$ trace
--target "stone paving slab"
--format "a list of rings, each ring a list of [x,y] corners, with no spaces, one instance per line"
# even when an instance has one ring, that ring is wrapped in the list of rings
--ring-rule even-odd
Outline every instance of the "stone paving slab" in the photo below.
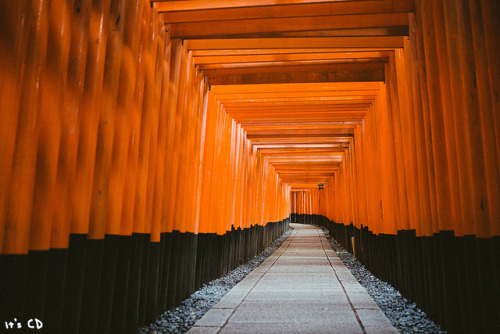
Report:
[[[279,334],[319,334],[323,333],[344,334],[348,333],[351,334],[362,334],[363,332],[358,326],[346,323],[333,326],[329,323],[318,322],[320,323],[304,323],[300,324],[294,323],[281,323],[259,324],[251,324],[229,323],[218,333],[225,334],[234,334],[239,333],[243,334],[254,333]],[[214,332],[205,332],[208,334]]]
[[[216,334],[220,332],[221,328],[219,327],[200,326],[195,326],[189,330],[189,333],[194,334]]]
[[[356,323],[356,319],[351,310],[347,307],[340,308],[338,305],[306,308],[309,304],[304,306],[299,309],[295,308],[284,308],[282,304],[276,304],[272,307],[261,307],[255,302],[252,308],[248,304],[229,318],[229,323],[263,324],[270,323],[294,323],[298,324],[322,322],[331,324],[332,326],[339,323],[349,322]]]
[[[310,225],[290,224],[295,229],[278,250],[240,282],[209,311],[195,325],[188,333],[374,333],[398,333],[373,300],[331,249],[321,229]]]
[[[322,298],[331,299],[346,299],[345,294],[343,290],[339,289],[335,291],[326,291],[322,289],[312,290],[304,290],[302,289],[300,290],[279,291],[270,293],[266,291],[258,292],[253,292],[245,298],[245,301],[252,302],[262,302],[278,300],[283,302],[290,301],[298,301],[300,302],[315,301]]]
[[[215,327],[222,327],[227,321],[232,314],[234,309],[224,309],[212,308],[207,312],[203,318],[197,321],[196,325],[204,327],[208,326]]]

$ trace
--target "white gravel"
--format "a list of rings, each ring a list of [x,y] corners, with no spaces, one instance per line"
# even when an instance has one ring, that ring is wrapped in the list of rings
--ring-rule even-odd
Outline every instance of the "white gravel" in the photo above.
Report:
[[[293,230],[290,229],[282,236],[273,242],[271,246],[249,261],[231,271],[224,277],[211,281],[180,304],[177,308],[165,312],[157,318],[155,322],[138,330],[139,334],[185,333],[233,287],[275,251]],[[402,333],[435,333],[444,334],[440,327],[431,320],[412,302],[403,297],[400,293],[389,284],[378,279],[369,272],[359,261],[354,259],[352,254],[343,249],[334,238],[330,236],[328,230],[322,229],[332,248],[346,266],[372,297],[394,326]]]
[[[249,274],[252,270],[256,268],[270,256],[279,247],[292,231],[292,229],[290,229],[277,239],[266,249],[246,263],[239,266],[231,271],[225,276],[203,285],[201,289],[192,294],[189,298],[184,300],[177,308],[165,312],[157,318],[155,322],[145,327],[139,329],[138,333],[144,334],[183,333],[187,332],[192,326],[226,294],[239,282]]]
[[[353,255],[342,248],[338,242],[331,236],[326,228],[321,227],[331,247],[337,254],[346,267],[350,270],[353,275],[366,290],[379,306],[396,329],[402,333],[438,333],[443,334],[448,332],[440,330],[440,326],[433,322],[424,312],[419,309],[415,303],[408,300],[401,295],[402,294],[389,284],[380,280],[371,274],[358,260],[354,259]]]

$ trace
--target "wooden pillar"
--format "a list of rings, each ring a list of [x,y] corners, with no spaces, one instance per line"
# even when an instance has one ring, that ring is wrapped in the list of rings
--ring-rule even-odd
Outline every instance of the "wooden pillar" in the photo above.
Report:
[[[29,8],[24,9],[28,11],[27,19],[29,23],[27,39],[27,47],[24,68],[24,75],[20,92],[20,101],[18,107],[16,137],[9,183],[6,201],[3,250],[3,254],[24,254],[28,253],[33,203],[33,197],[35,186],[35,175],[37,160],[38,137],[40,129],[40,124],[38,118],[40,112],[43,81],[43,72],[46,60],[49,24],[48,19],[48,1],[34,1]],[[16,111],[7,112],[13,117]],[[12,106],[17,107],[17,103]]]
[[[439,67],[439,61],[438,47],[436,39],[436,31],[433,24],[433,6],[430,1],[422,0],[422,10],[421,10],[426,73],[427,91],[429,104],[430,136],[432,143],[434,177],[438,218],[437,224],[434,231],[443,230],[452,230],[451,224],[455,219],[451,205],[450,186],[450,179],[448,171],[448,164],[452,162],[453,152],[449,155],[447,148],[453,144],[452,136],[448,136],[449,143],[448,144],[446,134],[451,132],[445,128],[445,122],[443,114],[449,107],[446,101],[446,94],[443,103],[443,95],[440,88],[446,93],[446,81],[444,78],[441,86],[440,76],[446,77],[446,72],[443,67]]]
[[[367,163],[365,159],[364,146],[364,125],[357,125],[354,131],[354,143],[356,163],[355,169],[357,182],[356,183],[356,187],[357,197],[356,195],[359,220],[359,224],[364,226],[368,226],[368,222],[370,221],[368,212],[367,203],[367,199],[366,172],[365,168]]]
[[[180,123],[177,118],[177,102],[179,98],[181,88],[182,68],[182,54],[183,56],[181,41],[177,39],[171,41],[170,85],[169,83],[168,115],[167,124],[167,146],[165,160],[166,158],[166,170],[165,177],[163,209],[166,223],[166,227],[165,232],[171,232],[174,227],[173,217],[174,213],[173,209],[175,200],[175,186],[174,184],[176,176],[175,156],[176,130],[180,128]]]
[[[465,126],[463,136],[468,139],[469,155],[467,155],[471,161],[469,172],[473,186],[471,192],[472,215],[469,220],[469,223],[464,226],[464,234],[474,234],[478,237],[489,237],[489,223],[487,207],[487,190],[485,170],[485,160],[483,150],[483,145],[480,113],[478,113],[479,107],[475,61],[472,40],[473,41],[470,17],[470,11],[468,2],[464,1],[458,1],[456,8],[459,23],[457,32],[458,38],[461,91],[463,99],[463,103],[458,110],[463,110],[460,116],[464,117],[463,121]]]
[[[158,152],[156,177],[153,191],[154,197],[152,211],[152,218],[151,225],[145,225],[143,230],[138,229],[137,233],[146,233],[151,230],[151,240],[156,242],[160,240],[160,234],[166,231],[166,221],[163,217],[163,210],[164,188],[166,169],[168,163],[166,159],[168,119],[168,114],[167,109],[170,86],[170,69],[171,43],[169,35],[166,30],[161,37],[160,45],[163,45],[163,49],[159,47],[158,50],[159,54],[157,58],[157,63],[159,74],[158,84],[161,88],[159,100],[158,131],[158,142],[157,146]]]
[[[118,152],[114,152],[113,143],[114,134],[116,127],[117,112],[118,86],[120,77],[121,57],[122,49],[121,42],[123,31],[123,24],[120,24],[116,29],[112,29],[107,36],[107,52],[106,57],[108,61],[104,70],[104,93],[102,95],[100,103],[96,108],[100,114],[99,125],[94,129],[97,137],[94,168],[97,173],[95,173],[93,188],[91,198],[92,203],[89,224],[89,234],[92,239],[103,239],[108,227],[107,225],[112,211],[115,213],[114,219],[111,224],[115,226],[108,226],[115,234],[119,233],[120,218],[116,216],[116,210],[111,209],[115,199],[119,202],[117,190],[111,187],[110,178],[113,153],[118,155]],[[112,11],[114,17],[123,16],[123,7]],[[110,65],[109,61],[112,59],[114,60]],[[114,175],[115,181],[118,176]],[[127,78],[122,78],[125,82]]]
[[[420,208],[420,197],[418,186],[418,176],[419,170],[417,161],[417,154],[416,139],[413,122],[414,107],[413,98],[411,90],[411,58],[410,41],[408,37],[405,41],[404,49],[395,50],[395,59],[397,91],[399,103],[398,107],[401,120],[401,127],[402,145],[404,149],[404,166],[407,189],[408,221],[405,229],[416,229],[420,234],[420,223],[421,219]]]
[[[484,32],[484,42],[487,46],[486,51],[487,63],[480,63],[482,67],[487,65],[487,69],[489,82],[489,97],[491,101],[492,120],[495,129],[497,156],[500,160],[500,145],[498,139],[500,135],[500,61],[497,56],[500,51],[500,42],[497,37],[500,33],[500,28],[498,22],[498,16],[500,12],[500,4],[494,0],[481,0],[479,6],[481,11],[483,34]],[[500,225],[496,223],[493,227],[495,237],[500,234]],[[474,17],[479,16],[477,4],[471,4],[474,8]],[[479,52],[482,50],[478,49],[475,51]],[[477,20],[475,17],[473,21]]]
[[[0,35],[0,66],[2,73],[0,80],[0,100],[3,104],[2,121],[0,125],[0,153],[3,158],[0,162],[0,229],[4,232],[6,225],[6,212],[9,206],[9,194],[13,169],[13,162],[15,158],[16,140],[19,121],[22,116],[20,108],[25,78],[29,79],[32,70],[30,66],[26,76],[19,75],[26,60],[34,56],[31,52],[28,56],[28,47],[34,47],[28,44],[28,37],[32,28],[32,20],[24,20],[26,12],[30,13],[28,17],[33,16],[29,2],[1,2],[0,7],[0,19],[4,24],[5,31]],[[4,253],[5,234],[0,239],[0,251]]]
[[[438,218],[436,197],[434,163],[433,157],[432,138],[429,111],[428,85],[426,76],[424,39],[422,29],[421,2],[416,2],[416,34],[415,43],[416,53],[414,53],[416,61],[415,65],[418,72],[418,80],[416,88],[417,90],[416,95],[419,101],[419,107],[416,109],[420,112],[416,115],[420,128],[420,142],[426,150],[422,152],[423,157],[420,161],[426,165],[422,166],[426,179],[422,181],[427,183],[424,187],[425,194],[428,194],[429,202],[429,214],[426,221],[422,221],[423,225],[422,229],[423,235],[429,236],[438,231]]]
[[[380,157],[380,167],[382,182],[382,193],[383,227],[384,233],[391,234],[395,234],[396,230],[396,219],[399,215],[399,207],[397,195],[397,174],[395,169],[393,139],[393,135],[390,126],[390,120],[386,102],[387,104],[386,87],[380,89],[377,107],[377,111],[379,119],[378,128],[379,126],[381,152]]]
[[[80,127],[78,146],[78,153],[74,185],[73,183],[72,187],[80,191],[73,193],[72,203],[73,211],[71,233],[86,234],[89,230],[89,222],[95,161],[100,110],[101,110],[106,51],[107,47],[107,26],[100,23],[103,22],[108,22],[110,0],[103,0],[95,3],[91,11],[89,26],[89,41],[98,41],[98,43],[89,43],[88,50],[85,80],[85,85],[79,121]]]
[[[70,9],[72,13],[71,22],[71,39],[69,51],[69,58],[67,70],[66,87],[62,112],[64,116],[61,125],[61,138],[57,170],[57,182],[54,200],[58,204],[58,208],[53,213],[53,223],[51,248],[67,248],[69,242],[70,226],[69,222],[73,214],[72,199],[77,191],[72,186],[75,181],[75,175],[78,153],[78,143],[80,131],[81,109],[85,85],[85,77],[88,53],[89,23],[91,12],[91,3],[85,2],[80,4],[76,4]]]
[[[396,231],[409,228],[408,203],[407,197],[408,190],[407,185],[405,160],[407,160],[407,153],[403,147],[403,135],[401,131],[402,126],[401,115],[401,111],[398,90],[397,86],[398,84],[396,69],[396,60],[397,54],[402,49],[397,49],[391,57],[389,62],[386,66],[386,71],[387,101],[389,116],[391,126],[393,154],[393,167],[396,172],[395,189],[399,205],[396,211],[396,219],[395,224]]]
[[[486,185],[487,201],[487,205],[483,202],[481,209],[488,212],[488,226],[484,226],[481,230],[481,235],[489,237],[500,235],[500,164],[499,156],[500,138],[500,117],[498,114],[498,107],[499,101],[494,99],[495,91],[490,87],[498,83],[498,78],[494,78],[490,77],[489,73],[499,70],[500,64],[496,58],[489,57],[491,53],[490,49],[498,48],[498,43],[489,39],[490,21],[490,14],[481,10],[481,4],[477,1],[469,1],[473,46],[475,63],[475,74],[480,121],[481,125],[482,149],[484,157],[484,172]],[[498,3],[495,12],[500,13]],[[483,4],[487,9],[489,4]],[[494,8],[490,8],[494,12]],[[489,44],[490,40],[493,44]]]
[[[66,28],[70,21],[70,14],[68,6],[63,2],[51,1],[48,12],[49,23],[46,67],[43,75],[42,84],[41,104],[38,116],[40,127],[40,131],[38,143],[37,162],[35,180],[35,188],[33,200],[33,215],[31,220],[30,237],[30,250],[46,250],[50,249],[53,216],[57,209],[58,204],[54,199],[56,187],[57,170],[61,137],[61,129],[64,118],[63,104],[70,45],[70,31]]]

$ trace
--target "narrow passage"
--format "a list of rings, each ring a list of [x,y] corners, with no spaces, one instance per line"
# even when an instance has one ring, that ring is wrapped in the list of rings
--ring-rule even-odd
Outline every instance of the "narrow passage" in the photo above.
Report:
[[[290,224],[294,230],[277,251],[231,290],[225,297],[200,319],[188,333],[363,333],[398,333],[377,305],[341,261],[331,248],[321,229],[310,225]]]

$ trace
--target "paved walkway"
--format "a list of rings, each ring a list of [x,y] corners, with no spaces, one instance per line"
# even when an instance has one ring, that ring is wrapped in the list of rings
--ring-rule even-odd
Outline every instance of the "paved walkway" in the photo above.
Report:
[[[373,300],[332,250],[321,229],[309,225],[289,224],[294,230],[277,251],[239,283],[196,323],[188,333],[398,333]]]

